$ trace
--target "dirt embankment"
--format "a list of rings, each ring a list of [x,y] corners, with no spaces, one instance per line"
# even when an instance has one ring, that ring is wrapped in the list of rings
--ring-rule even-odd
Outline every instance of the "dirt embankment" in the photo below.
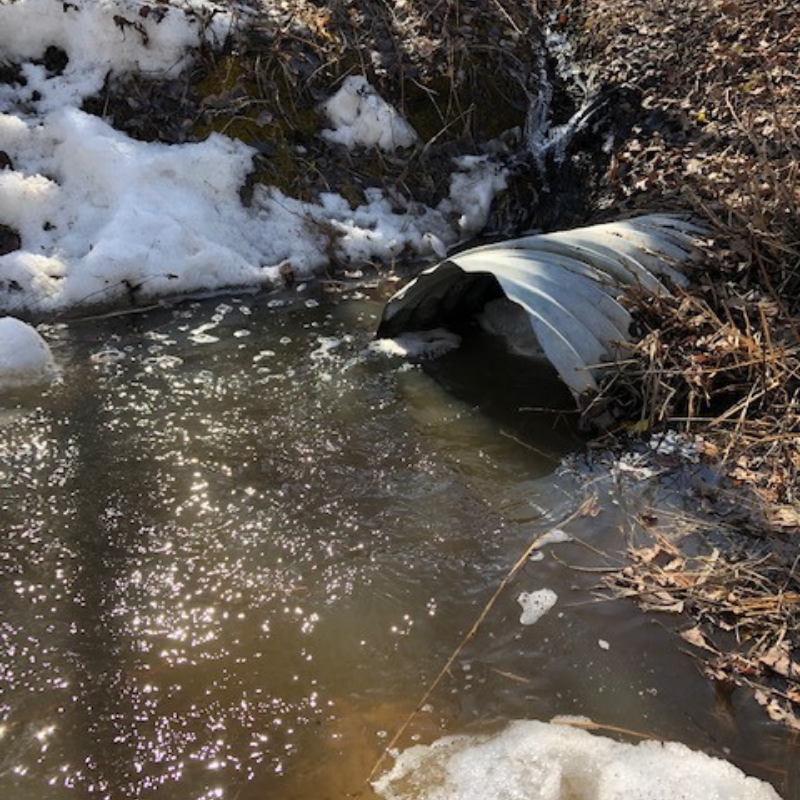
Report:
[[[619,149],[608,178],[608,202],[615,212],[648,206],[690,208],[708,217],[730,241],[716,256],[722,277],[736,280],[742,289],[754,287],[775,293],[789,311],[800,311],[800,66],[800,18],[791,0],[583,0],[569,4],[583,54],[596,66],[604,80],[634,85],[642,92],[642,111],[629,141]]]

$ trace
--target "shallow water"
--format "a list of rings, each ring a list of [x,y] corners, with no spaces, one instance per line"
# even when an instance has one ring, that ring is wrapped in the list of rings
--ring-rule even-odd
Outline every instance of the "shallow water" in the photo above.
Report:
[[[681,486],[624,483],[604,468],[558,467],[560,456],[580,446],[566,413],[540,408],[561,401],[549,375],[510,361],[500,371],[492,344],[485,340],[424,370],[366,351],[379,305],[368,297],[305,297],[285,299],[249,297],[200,301],[141,314],[58,326],[50,331],[64,378],[46,392],[6,395],[0,402],[0,654],[0,798],[51,800],[82,797],[252,800],[372,797],[366,779],[379,756],[528,543],[596,494],[596,510],[568,526],[591,549],[624,550],[634,514],[644,506],[681,508]],[[743,695],[723,704],[669,630],[623,601],[596,602],[597,566],[609,563],[584,544],[564,543],[545,548],[512,582],[408,730],[402,744],[501,723],[505,719],[572,714],[705,748],[786,789],[786,770],[793,762],[792,741]],[[557,606],[534,626],[521,626],[517,594],[545,587],[559,594]],[[537,410],[517,410],[536,388]]]

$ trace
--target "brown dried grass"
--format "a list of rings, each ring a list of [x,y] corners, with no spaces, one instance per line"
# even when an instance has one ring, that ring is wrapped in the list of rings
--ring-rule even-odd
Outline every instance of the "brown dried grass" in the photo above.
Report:
[[[708,455],[717,457],[735,480],[754,486],[764,502],[779,511],[775,523],[791,529],[800,523],[800,514],[788,514],[784,506],[798,503],[800,472],[800,342],[791,323],[777,303],[762,296],[756,299],[734,295],[711,302],[699,294],[684,294],[675,297],[635,298],[636,315],[644,333],[629,351],[605,389],[605,401],[613,400],[627,427],[644,433],[668,425],[711,439]]]
[[[603,578],[603,585],[613,596],[634,599],[644,610],[687,615],[692,622],[680,633],[703,663],[704,670],[725,693],[740,685],[748,687],[770,716],[796,730],[800,730],[800,630],[800,576],[797,572],[798,562],[780,558],[773,552],[764,554],[762,548],[713,550],[705,555],[688,556],[670,539],[656,531],[653,535],[654,544],[629,549],[629,565]]]
[[[789,531],[800,525],[798,478],[800,473],[800,105],[800,26],[792,0],[764,3],[757,0],[574,0],[568,3],[582,46],[605,80],[632,84],[642,91],[642,113],[628,140],[619,146],[605,191],[603,216],[617,216],[666,208],[692,212],[708,225],[711,236],[702,268],[695,273],[690,291],[675,298],[630,298],[640,325],[641,339],[626,355],[600,400],[615,407],[633,430],[647,430],[668,424],[713,438],[720,459],[736,480],[753,485],[767,506],[764,514]]]

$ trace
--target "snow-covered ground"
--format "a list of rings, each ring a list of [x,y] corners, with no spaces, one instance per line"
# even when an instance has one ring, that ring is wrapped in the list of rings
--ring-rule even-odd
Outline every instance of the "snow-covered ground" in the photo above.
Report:
[[[409,203],[404,210],[378,190],[370,190],[356,209],[337,194],[322,195],[316,203],[300,202],[271,187],[259,186],[251,207],[244,207],[238,194],[251,167],[253,151],[245,144],[217,134],[200,143],[173,145],[135,141],[79,108],[84,99],[102,90],[106,77],[137,69],[153,76],[171,77],[184,66],[201,39],[219,45],[234,25],[247,25],[248,14],[205,0],[151,6],[138,0],[14,0],[0,4],[0,60],[19,67],[19,78],[0,85],[0,150],[6,154],[6,167],[0,171],[0,223],[20,235],[21,247],[0,257],[0,312],[54,314],[83,305],[127,305],[149,298],[175,296],[200,290],[268,286],[278,281],[282,267],[290,266],[297,277],[309,277],[329,260],[329,231],[335,232],[337,256],[346,262],[389,261],[402,251],[429,255],[482,228],[494,193],[505,185],[501,169],[479,157],[453,164],[453,195],[434,209]],[[319,136],[347,147],[413,146],[417,136],[405,120],[360,77],[349,77],[321,108],[328,122]],[[60,48],[69,60],[46,58],[47,48]]]

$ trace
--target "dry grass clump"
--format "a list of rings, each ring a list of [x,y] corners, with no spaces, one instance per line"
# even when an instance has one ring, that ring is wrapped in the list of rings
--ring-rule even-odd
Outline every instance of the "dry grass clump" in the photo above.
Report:
[[[676,297],[651,298],[637,302],[638,321],[645,332],[606,389],[625,410],[639,410],[639,420],[633,424],[639,430],[651,430],[667,423],[680,425],[687,433],[713,434],[715,455],[727,464],[731,477],[755,487],[766,504],[769,523],[788,529],[800,527],[800,512],[790,507],[800,501],[800,343],[793,328],[786,326],[779,305],[771,299],[733,296],[711,302],[700,295],[683,294]]]
[[[743,131],[753,146],[753,153],[724,153],[702,165],[690,161],[688,169],[698,171],[685,182],[683,189],[695,211],[711,223],[718,244],[710,259],[713,269],[722,278],[736,281],[742,289],[756,288],[764,292],[779,304],[783,317],[800,316],[800,140],[792,147],[785,147],[782,157],[771,158],[767,151],[776,144],[756,128],[740,121]],[[779,136],[789,131],[769,125],[767,129]],[[794,136],[800,136],[800,118],[794,124]]]

